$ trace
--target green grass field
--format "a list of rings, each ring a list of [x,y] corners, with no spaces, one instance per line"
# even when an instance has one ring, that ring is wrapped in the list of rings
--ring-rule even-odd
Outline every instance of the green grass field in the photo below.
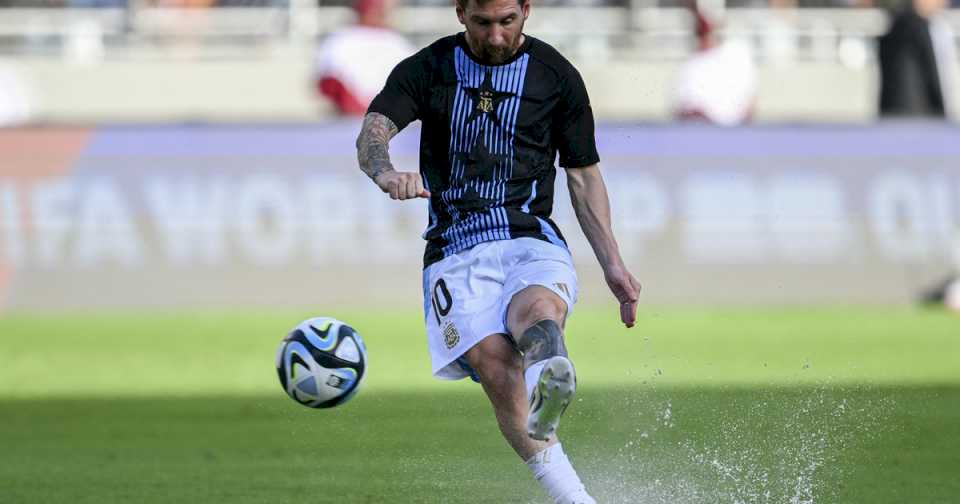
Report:
[[[334,410],[309,410],[286,398],[278,384],[272,362],[277,343],[293,325],[313,312],[237,312],[211,314],[12,316],[0,319],[0,503],[222,502],[227,503],[547,503],[525,468],[500,438],[482,390],[470,382],[440,382],[432,379],[418,313],[328,312],[353,324],[366,339],[370,360],[367,382],[353,402]],[[936,311],[878,308],[809,308],[708,310],[644,308],[638,328],[623,330],[612,310],[580,308],[568,326],[568,346],[578,367],[579,393],[561,428],[565,449],[600,503],[956,503],[960,489],[960,317]]]

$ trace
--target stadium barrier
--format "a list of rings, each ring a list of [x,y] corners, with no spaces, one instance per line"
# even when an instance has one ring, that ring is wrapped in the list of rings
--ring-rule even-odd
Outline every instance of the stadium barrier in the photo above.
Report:
[[[335,117],[335,107],[318,97],[312,78],[317,40],[352,21],[351,8],[300,2],[205,9],[161,7],[133,1],[125,8],[0,8],[0,67],[14,75],[30,123],[61,124],[120,122],[306,122]],[[791,122],[871,122],[875,119],[879,86],[875,39],[889,27],[889,12],[879,8],[732,8],[726,9],[719,37],[748,44],[757,63],[757,92],[753,119],[762,124]],[[537,6],[526,27],[528,33],[551,43],[575,64],[585,79],[597,117],[603,120],[669,121],[674,117],[673,94],[680,66],[695,50],[694,23],[688,8],[651,6],[643,2],[616,2],[608,7]],[[398,8],[391,19],[418,47],[461,29],[448,2],[423,2],[434,6],[409,5]],[[944,20],[960,34],[960,8],[944,13]],[[960,94],[960,80],[954,80],[955,94]],[[951,116],[960,117],[956,103]]]
[[[5,310],[37,310],[251,306],[323,306],[333,304],[391,303],[419,307],[421,240],[427,217],[424,201],[393,203],[356,169],[354,143],[358,122],[302,126],[187,126],[0,129],[0,292]],[[746,128],[599,126],[598,138],[603,168],[613,204],[615,230],[627,262],[645,285],[645,300],[654,303],[904,303],[957,267],[960,257],[960,148],[954,126],[899,122],[873,127]],[[582,283],[581,302],[608,301],[601,275],[573,215],[562,177],[558,177],[555,218],[570,242]],[[418,129],[411,127],[395,139],[392,151],[399,167],[413,170],[417,163]]]

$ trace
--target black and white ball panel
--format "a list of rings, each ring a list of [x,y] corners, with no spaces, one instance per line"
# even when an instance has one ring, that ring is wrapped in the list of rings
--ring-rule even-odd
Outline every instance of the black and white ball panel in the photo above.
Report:
[[[282,342],[277,355],[276,366],[281,385],[288,395],[301,404],[316,408],[328,408],[344,403],[355,394],[364,376],[366,360],[366,349],[360,336],[353,328],[336,319],[324,316],[303,321]]]

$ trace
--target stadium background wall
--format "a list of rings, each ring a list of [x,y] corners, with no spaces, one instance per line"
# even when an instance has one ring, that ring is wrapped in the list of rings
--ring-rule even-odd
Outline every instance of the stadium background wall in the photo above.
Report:
[[[424,201],[397,203],[386,198],[356,169],[353,145],[358,123],[335,122],[316,125],[39,128],[0,130],[0,301],[7,312],[106,308],[208,308],[244,306],[322,306],[334,304],[393,303],[405,308],[420,306],[420,268],[426,213]],[[868,127],[783,127],[750,129],[602,124],[597,131],[602,163],[613,204],[615,229],[626,259],[644,283],[647,302],[712,304],[903,303],[960,266],[960,151],[956,127],[922,123],[899,123]],[[567,236],[581,273],[581,303],[607,302],[602,276],[573,216],[562,177],[558,181],[555,218]],[[411,127],[396,139],[392,150],[400,168],[415,168],[419,130]]]

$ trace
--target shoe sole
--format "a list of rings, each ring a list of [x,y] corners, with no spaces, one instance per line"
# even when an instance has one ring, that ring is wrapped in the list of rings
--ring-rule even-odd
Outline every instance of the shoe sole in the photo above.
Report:
[[[541,404],[537,415],[530,414],[527,427],[529,436],[534,439],[544,441],[549,441],[555,433],[561,417],[571,401],[576,389],[576,380],[575,373],[572,363],[566,358],[559,355],[550,359],[544,366],[537,384],[537,390]]]

